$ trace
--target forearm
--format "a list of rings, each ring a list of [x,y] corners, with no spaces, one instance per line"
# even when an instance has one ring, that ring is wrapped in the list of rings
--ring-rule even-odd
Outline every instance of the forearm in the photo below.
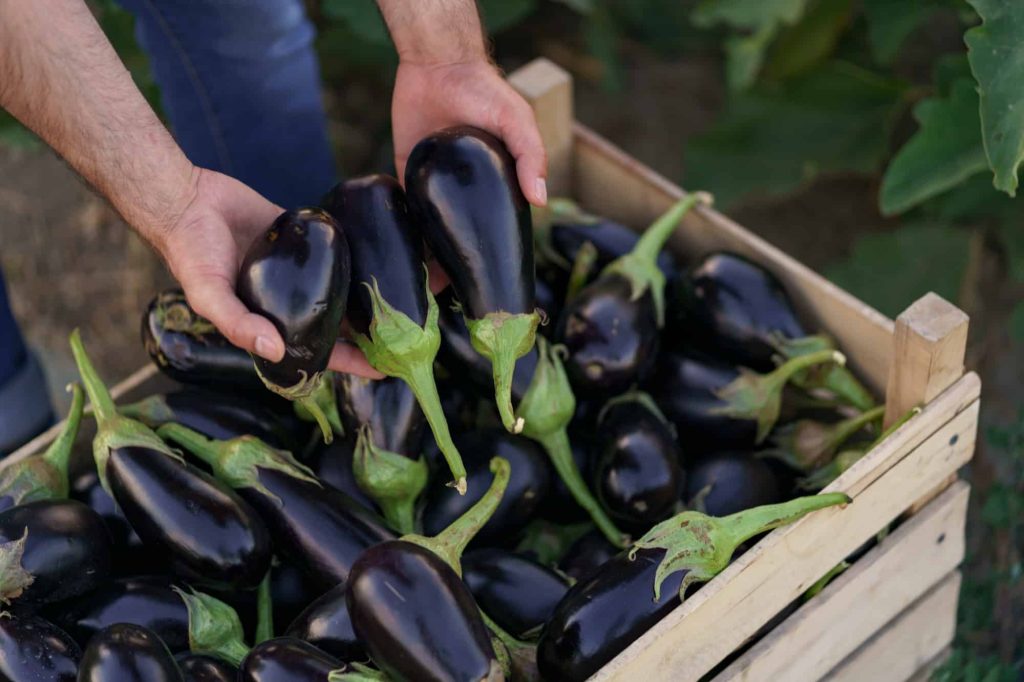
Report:
[[[402,62],[435,65],[473,61],[487,58],[487,47],[475,0],[376,0],[379,6]]]
[[[110,200],[123,217],[148,239],[157,243],[186,207],[195,189],[195,170],[136,87],[129,74],[82,0],[0,0],[0,105],[51,145],[69,164]]]

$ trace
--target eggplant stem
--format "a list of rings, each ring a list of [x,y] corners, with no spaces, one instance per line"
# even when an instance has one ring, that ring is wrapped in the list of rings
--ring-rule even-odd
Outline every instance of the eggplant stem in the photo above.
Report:
[[[483,496],[469,509],[442,531],[433,537],[427,537],[413,534],[403,536],[401,539],[424,547],[432,551],[449,565],[460,577],[462,576],[461,557],[467,546],[494,514],[504,495],[509,481],[511,468],[507,459],[495,456],[490,463],[490,469],[495,475],[490,486]]]
[[[400,377],[410,387],[430,427],[436,442],[449,467],[453,479],[448,485],[455,488],[461,496],[467,492],[467,472],[459,451],[453,441],[445,415],[441,406],[441,402],[433,372],[432,365],[421,363],[410,363],[407,373]]]
[[[314,419],[320,428],[325,445],[333,442],[334,436],[334,430],[328,417],[312,394],[295,400],[295,405],[307,411]]]
[[[359,429],[353,460],[353,470],[359,487],[377,503],[389,524],[401,534],[415,533],[415,507],[417,499],[427,484],[428,472],[426,464],[420,456],[414,460],[404,455],[379,448],[374,444],[371,426],[365,424]]]
[[[465,318],[473,348],[491,362],[496,404],[504,426],[510,433],[520,434],[525,426],[525,418],[516,416],[512,403],[512,385],[516,361],[528,353],[536,343],[536,331],[540,321],[540,314],[535,310],[530,313],[513,314],[505,312],[492,312],[477,320]]]
[[[830,440],[830,449],[832,453],[847,440],[863,428],[875,421],[882,419],[885,412],[885,406],[881,405],[870,409],[846,420],[842,421],[835,425],[833,434]]]
[[[601,507],[588,488],[572,456],[571,446],[566,429],[564,427],[550,433],[536,436],[535,439],[540,443],[547,453],[558,474],[579,506],[587,511],[594,523],[610,542],[618,548],[625,548],[630,542],[628,535],[619,530]]]
[[[117,410],[109,391],[103,383],[90,359],[87,354],[81,339],[80,330],[76,328],[70,335],[70,345],[83,383],[93,408],[94,415],[99,423],[105,423],[117,418]]]
[[[734,548],[753,537],[779,527],[792,523],[811,512],[833,506],[852,503],[852,499],[844,493],[828,493],[792,499],[786,502],[757,507],[738,512],[720,519],[722,527]]]
[[[274,638],[273,609],[271,584],[273,567],[267,569],[267,571],[258,588],[257,601],[257,622],[254,637],[254,645]]]
[[[158,435],[166,440],[171,440],[187,450],[196,457],[216,470],[219,464],[227,442],[211,439],[183,425],[173,422],[169,422],[160,426],[157,430]]]
[[[81,384],[73,383],[67,387],[72,393],[72,403],[65,421],[58,436],[42,455],[42,459],[60,473],[63,480],[66,494],[68,467],[73,446],[77,437],[84,410],[84,394]]]
[[[665,244],[685,214],[696,205],[710,206],[714,200],[707,192],[692,192],[675,204],[651,224],[643,233],[632,251],[634,256],[654,265]]]
[[[587,240],[580,246],[570,272],[565,297],[566,305],[575,298],[584,287],[596,263],[598,255],[597,249],[591,241]]]
[[[333,434],[344,435],[344,427],[341,420],[335,397],[333,375],[329,370],[317,375],[313,390],[309,395],[292,403],[296,414],[302,421],[315,421],[323,431],[323,423],[315,411],[309,405],[315,405],[320,411],[329,426],[331,436],[324,432],[324,442],[330,444],[333,439]]]

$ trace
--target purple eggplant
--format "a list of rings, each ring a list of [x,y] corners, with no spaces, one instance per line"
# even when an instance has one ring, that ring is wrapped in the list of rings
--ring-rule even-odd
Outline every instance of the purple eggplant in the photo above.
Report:
[[[505,631],[518,638],[525,638],[536,634],[553,613],[555,607],[569,589],[568,581],[556,572],[522,555],[499,549],[490,548],[468,552],[462,560],[463,578],[481,609],[486,613]]]
[[[500,139],[476,128],[461,127],[442,130],[420,141],[410,153],[404,179],[409,202],[433,253],[449,277],[463,310],[474,348],[492,363],[496,404],[506,429],[518,434],[523,424],[514,414],[511,396],[511,383],[516,360],[532,349],[540,316],[536,309],[533,241],[530,210],[516,176],[514,160]]]
[[[217,657],[207,655],[187,653],[177,656],[176,661],[183,677],[183,682],[236,682],[238,674],[238,668]]]
[[[325,442],[331,442],[335,427],[328,418],[333,392],[324,374],[346,310],[350,278],[350,252],[344,232],[330,215],[318,208],[304,208],[294,211],[287,211],[277,218],[264,235],[251,245],[241,265],[237,285],[238,296],[250,311],[268,318],[282,336],[285,346],[284,358],[276,364],[253,355],[255,367],[264,384],[272,391],[296,403],[314,417],[322,430]],[[326,410],[322,398],[328,402]]]
[[[783,488],[778,478],[767,463],[748,452],[725,451],[709,454],[696,460],[689,470],[689,476],[684,501],[689,505],[712,516],[726,516],[749,508],[780,502],[783,498]]]
[[[353,671],[348,665],[308,643],[291,637],[279,637],[262,643],[254,647],[242,663],[239,670],[238,682],[328,682],[333,672],[337,675]]]
[[[288,636],[303,640],[315,646],[342,661],[354,661],[365,660],[367,656],[365,647],[360,639],[356,636],[348,610],[346,600],[347,584],[341,583],[319,597],[297,616],[284,633]]]
[[[343,492],[368,510],[377,512],[376,503],[359,487],[353,468],[355,444],[348,438],[336,440],[330,444],[322,444],[303,460],[319,480]]]
[[[75,682],[82,653],[75,641],[58,627],[46,620],[37,616],[5,613],[0,619],[0,678],[16,682]]]
[[[122,682],[138,680],[148,682],[183,682],[182,674],[170,652],[156,634],[140,626],[122,623],[113,625],[96,634],[84,651],[78,672],[78,682]]]
[[[600,533],[596,531],[591,531],[574,541],[559,561],[558,567],[564,574],[577,581],[582,580],[617,554],[618,549],[614,546]]]
[[[124,577],[157,573],[166,569],[169,562],[166,553],[152,547],[146,548],[110,495],[103,487],[95,467],[90,467],[75,477],[71,484],[71,497],[85,504],[98,513],[103,520],[111,539],[111,572],[113,576]]]

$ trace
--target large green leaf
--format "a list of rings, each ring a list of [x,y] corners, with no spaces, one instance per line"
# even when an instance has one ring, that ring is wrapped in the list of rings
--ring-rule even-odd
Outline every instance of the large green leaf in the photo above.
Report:
[[[766,25],[783,23],[794,24],[802,15],[809,0],[704,0],[693,10],[692,19],[697,25],[707,27],[717,24],[727,24],[735,28],[755,31]]]
[[[849,24],[851,13],[851,0],[817,0],[809,5],[804,16],[796,23],[783,29],[772,46],[764,71],[766,78],[785,79],[805,72],[832,56],[842,34]]]
[[[927,99],[917,104],[914,113],[920,127],[912,138],[900,149],[885,172],[880,192],[880,206],[883,214],[890,215],[901,213],[985,170],[987,166],[978,114],[978,97],[972,80],[961,79],[954,84],[948,97]]]
[[[890,232],[865,235],[857,241],[849,258],[826,269],[825,275],[837,284],[891,317],[895,317],[915,300],[929,291],[933,291],[950,300],[956,300],[967,261],[969,235],[968,231],[941,224],[909,224]]]
[[[746,89],[753,85],[764,63],[766,50],[776,35],[776,27],[769,25],[749,34],[734,35],[727,38],[724,44],[726,56],[726,80],[730,90],[737,91]]]
[[[791,191],[824,171],[875,172],[886,155],[889,128],[901,102],[902,88],[894,82],[845,63],[828,63],[805,75],[778,85],[762,85],[748,92],[733,95],[715,126],[708,132],[691,140],[688,146],[686,160],[686,182],[689,187],[706,189],[714,193],[719,204],[725,206],[748,194],[777,194]]]
[[[879,64],[888,64],[892,62],[906,38],[938,9],[940,5],[939,0],[863,0],[863,8],[867,26],[868,42],[874,57]]]
[[[981,119],[985,148],[989,164],[994,173],[994,186],[1014,197],[1018,184],[1017,172],[1024,155],[1024,44],[1024,2],[1017,0],[967,0],[983,19],[983,24],[968,30],[965,35],[971,67],[979,86]]]

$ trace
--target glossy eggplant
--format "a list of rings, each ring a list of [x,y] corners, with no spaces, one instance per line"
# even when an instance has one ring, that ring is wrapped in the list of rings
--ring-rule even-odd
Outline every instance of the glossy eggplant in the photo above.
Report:
[[[376,543],[392,538],[393,534],[381,520],[343,493],[321,482],[304,466],[298,463],[289,453],[272,448],[252,437],[242,437],[227,441],[214,441],[180,425],[168,424],[159,428],[160,435],[179,444],[210,465],[218,477],[226,481],[259,512],[270,530],[276,549],[303,570],[314,589],[326,590],[347,579],[352,564],[364,550]]]
[[[285,356],[278,364],[254,355],[253,360],[259,376],[270,390],[295,402],[315,417],[327,443],[333,438],[333,428],[315,394],[322,380],[346,310],[350,278],[350,252],[344,232],[329,214],[315,207],[286,212],[277,218],[267,231],[251,245],[241,265],[236,288],[238,296],[251,312],[265,317],[273,323],[284,340]]]
[[[762,372],[770,371],[780,356],[788,359],[819,350],[835,348],[829,338],[810,335],[799,321],[786,291],[777,278],[765,268],[735,253],[717,252],[707,256],[678,281],[673,303],[676,330],[704,350],[735,364],[747,366]],[[861,411],[874,407],[874,399],[853,375],[843,367],[829,366],[802,373],[795,381],[806,388],[826,388]]]
[[[849,502],[845,494],[835,493],[795,499],[785,503],[758,508],[732,516],[717,518],[690,511],[681,513],[655,526],[628,551],[622,552],[574,585],[558,605],[543,631],[538,647],[538,666],[545,679],[580,681],[587,679],[677,606],[682,596],[698,583],[710,580],[727,566],[735,550],[749,538],[794,521],[812,511]]]
[[[148,427],[119,413],[87,355],[76,329],[71,338],[72,349],[97,419],[98,429],[93,442],[94,458],[101,481],[144,544],[168,555],[172,569],[187,578],[213,585],[251,587],[257,585],[269,566],[272,550],[268,533],[255,511],[228,487],[206,473],[187,463]]]
[[[355,633],[346,602],[347,584],[341,583],[319,597],[298,615],[284,633],[288,636],[303,640],[311,644],[343,661],[355,661],[366,660],[367,654],[365,646]]]
[[[707,455],[698,459],[690,468],[684,501],[690,506],[713,516],[724,516],[758,506],[779,502],[783,497],[783,489],[778,478],[767,463],[749,452],[726,451]]]
[[[429,289],[421,234],[413,223],[403,190],[396,179],[385,175],[374,175],[339,183],[323,200],[324,207],[349,231],[352,254],[352,286],[348,308],[348,317],[356,341],[371,365],[384,374],[404,382],[415,397],[450,468],[456,488],[463,489],[465,473],[460,454],[453,443],[434,378],[433,365],[439,349],[438,306]],[[382,448],[409,457],[410,450]],[[391,468],[403,466],[401,460],[393,460]]]
[[[673,513],[685,481],[685,474],[681,465],[682,455],[671,427],[648,394],[633,391],[607,403],[601,414],[596,439],[601,445],[594,466],[595,492],[608,514],[624,528],[642,531]]]
[[[505,428],[518,434],[524,425],[513,413],[511,385],[515,362],[533,347],[540,316],[536,309],[533,241],[530,208],[520,189],[512,156],[497,137],[471,126],[442,130],[420,141],[412,150],[406,167],[405,182],[409,202],[435,257],[448,275],[462,307],[474,348],[492,363],[496,403]]]
[[[200,654],[187,653],[176,656],[177,664],[182,674],[183,682],[236,682],[238,675],[238,669],[229,663],[216,657]]]
[[[489,467],[490,458],[496,455],[507,459],[511,466],[511,476],[507,492],[493,515],[477,536],[479,544],[514,541],[519,532],[535,514],[550,490],[552,477],[543,452],[535,443],[521,436],[516,436],[499,429],[488,429],[466,433],[458,438],[460,448],[465,454],[470,483],[474,484],[467,495],[461,496],[440,481],[433,482],[426,492],[422,521],[423,530],[432,536],[440,533],[481,499],[492,476]]]
[[[94,467],[89,467],[87,470],[77,475],[71,483],[71,497],[85,504],[98,513],[103,520],[111,539],[111,574],[115,576],[131,576],[155,573],[166,570],[168,563],[166,554],[152,547],[146,548],[110,495],[102,486],[98,473]]]
[[[302,571],[291,562],[282,560],[272,568],[271,585],[271,594],[273,606],[273,628],[275,633],[283,633],[302,611],[318,598],[320,591],[312,587]]]
[[[82,652],[74,640],[57,626],[42,618],[30,615],[13,615],[6,612],[0,620],[0,679],[18,682],[75,682]]]
[[[615,395],[644,379],[656,360],[660,329],[664,323],[664,300],[665,276],[657,267],[656,260],[664,244],[684,215],[695,205],[706,201],[706,194],[694,193],[679,201],[646,230],[632,251],[607,265],[598,276],[567,304],[562,316],[557,337],[570,351],[566,366],[573,387],[582,392]]]
[[[596,531],[590,531],[575,541],[568,549],[559,562],[558,567],[562,573],[577,581],[582,580],[617,554],[619,550],[613,545],[600,533]]]
[[[254,646],[239,668],[238,682],[327,682],[332,672],[344,673],[349,671],[348,666],[344,663],[304,641],[289,637],[278,637]]]
[[[187,651],[189,647],[189,616],[185,603],[166,578],[151,577],[120,579],[106,583],[98,589],[76,599],[63,602],[49,609],[48,616],[82,645],[86,645],[96,633],[118,623],[127,623],[144,627],[158,636],[173,653]]]
[[[370,511],[377,512],[377,505],[359,486],[354,473],[353,466],[355,444],[350,438],[336,440],[330,444],[322,444],[303,460],[319,480],[341,491]]]
[[[393,528],[401,532],[412,532],[415,521],[415,504],[428,479],[428,467],[421,453],[425,420],[413,391],[407,383],[392,377],[376,381],[344,374],[338,378],[340,412],[347,432],[356,434],[356,441],[352,461],[353,473],[359,488],[374,501]],[[455,485],[457,490],[465,490],[465,470],[460,456],[461,486]]]
[[[181,289],[168,289],[158,293],[150,302],[142,315],[141,334],[144,348],[156,367],[172,379],[183,384],[205,386],[222,390],[230,388],[248,391],[262,388],[262,384],[254,369],[252,359],[247,352],[233,345],[207,320],[193,311]]]
[[[17,505],[35,501],[67,498],[69,491],[68,466],[81,420],[84,404],[84,394],[79,383],[70,387],[73,394],[68,416],[57,436],[44,452],[14,461],[6,459],[0,466],[0,512]]]
[[[463,559],[463,578],[481,609],[486,613],[503,629],[517,638],[524,638],[538,633],[540,628],[550,617],[555,607],[569,589],[568,581],[556,572],[522,555],[499,549],[491,548],[468,552]]]
[[[42,500],[13,507],[0,514],[0,601],[22,605],[49,603],[83,594],[101,584],[109,575],[111,543],[106,528],[98,514],[82,503],[71,500]]]
[[[128,680],[144,680],[148,682],[183,682],[182,674],[170,652],[156,634],[140,626],[122,623],[113,625],[97,633],[84,651],[78,673],[78,682],[124,682]]]

